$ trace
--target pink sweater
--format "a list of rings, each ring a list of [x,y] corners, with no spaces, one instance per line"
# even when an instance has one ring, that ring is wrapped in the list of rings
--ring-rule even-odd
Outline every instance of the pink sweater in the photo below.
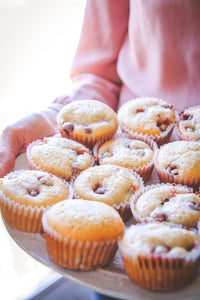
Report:
[[[133,98],[146,96],[159,97],[169,102],[179,111],[190,106],[200,104],[200,1],[195,0],[93,0],[88,0],[79,44],[71,71],[71,77],[75,85],[73,93],[69,96],[67,100],[90,99],[96,99],[106,103],[116,110],[123,103]],[[65,104],[65,100],[55,100],[54,107],[59,109]]]

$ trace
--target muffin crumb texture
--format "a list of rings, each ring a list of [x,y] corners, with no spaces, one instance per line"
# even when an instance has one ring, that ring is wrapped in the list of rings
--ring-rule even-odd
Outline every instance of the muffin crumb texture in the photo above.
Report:
[[[136,215],[143,221],[151,220],[158,221],[165,221],[192,227],[196,226],[198,221],[200,217],[200,195],[190,192],[186,187],[167,185],[153,188],[147,191],[138,198],[133,205]]]
[[[73,200],[68,200],[61,202],[57,205],[54,205],[46,214],[46,220],[48,224],[51,229],[64,237],[68,237],[85,241],[97,241],[114,239],[121,235],[123,232],[124,225],[118,213],[111,207],[103,203],[93,202],[85,200],[79,200],[75,199]]]
[[[200,243],[200,239],[198,235],[192,231],[180,228],[172,227],[163,224],[157,223],[152,224],[138,225],[133,225],[128,229],[127,229],[123,238],[119,243],[125,252],[134,257],[138,254],[142,256],[161,255],[167,258],[187,257],[187,255],[191,254],[191,251],[199,247]]]

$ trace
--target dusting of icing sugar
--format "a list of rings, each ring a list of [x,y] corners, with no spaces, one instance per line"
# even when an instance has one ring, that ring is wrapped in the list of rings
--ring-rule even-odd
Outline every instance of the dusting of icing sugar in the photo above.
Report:
[[[81,198],[87,199],[95,201],[101,201],[106,203],[112,206],[114,204],[118,205],[125,202],[129,200],[133,193],[135,193],[140,187],[140,182],[133,172],[129,169],[113,165],[99,165],[101,166],[96,166],[83,171],[76,179],[74,183],[74,189],[76,194]],[[96,191],[98,186],[102,187],[100,192]]]
[[[175,257],[179,255],[183,255],[191,253],[187,249],[191,247],[195,243],[200,244],[200,238],[195,232],[187,230],[177,227],[171,227],[163,224],[157,223],[149,224],[133,225],[126,230],[124,235],[122,239],[119,243],[119,247],[121,247],[127,251],[132,255],[138,254],[143,255],[151,255],[153,249],[158,245],[162,245],[168,247],[169,249],[167,252],[162,254],[166,257]]]
[[[36,142],[30,149],[30,153],[31,159],[36,165],[41,167],[50,172],[54,173],[59,176],[64,177],[71,177],[72,175],[74,163],[81,170],[82,170],[90,166],[92,162],[92,157],[89,151],[86,147],[79,143],[75,141],[64,138],[49,137],[44,139],[45,143],[41,144]]]
[[[169,165],[170,166],[175,166],[178,170],[178,175],[182,176],[183,175],[189,176],[191,178],[199,178],[200,176],[200,143],[195,141],[176,141],[164,145],[161,147],[158,153],[157,161],[160,168],[165,169],[167,169]]]
[[[159,134],[169,126],[170,124],[175,122],[175,113],[168,103],[162,100],[154,98],[137,98],[128,102],[120,108],[118,113],[118,117],[120,121],[123,125],[131,130],[141,133],[151,135]]]
[[[94,100],[79,100],[81,101],[76,101],[69,104],[64,107],[60,112],[58,116],[57,120],[60,125],[64,122],[68,121],[72,122],[76,124],[81,124],[86,125],[94,123],[99,123],[108,122],[112,121],[113,117],[116,118],[115,112],[108,106],[105,104],[101,102]]]
[[[104,222],[105,224],[108,222],[113,222],[117,221],[118,222],[120,218],[118,213],[114,209],[107,205],[103,203],[89,201],[85,200],[80,200],[75,199],[63,201],[58,203],[48,210],[47,215],[47,219],[51,222],[61,224],[59,225],[63,227],[68,226],[78,226],[86,224],[98,224]]]
[[[112,140],[107,142],[101,146],[98,152],[98,156],[100,160],[100,164],[114,164],[124,166],[129,165],[129,167],[133,167],[136,168],[148,163],[152,159],[153,155],[153,152],[149,146],[145,142],[137,140],[133,140],[126,138],[120,138],[116,140]]]
[[[64,182],[55,176],[51,174],[42,171],[30,170],[25,170],[23,171],[19,171],[10,173],[4,178],[2,182],[1,189],[4,195],[9,199],[22,204],[29,205],[49,205],[58,201],[63,200],[67,198],[69,193],[67,187]]]
[[[186,137],[193,140],[200,141],[200,106],[196,107],[192,107],[185,110],[181,115],[182,118],[179,120],[178,127],[181,134]]]

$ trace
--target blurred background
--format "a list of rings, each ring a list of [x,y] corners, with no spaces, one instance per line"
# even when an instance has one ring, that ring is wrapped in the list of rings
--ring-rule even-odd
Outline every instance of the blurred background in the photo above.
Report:
[[[39,110],[59,95],[69,93],[72,87],[69,75],[70,68],[78,41],[84,12],[85,0],[0,0],[0,40],[1,44],[0,51],[0,133],[5,126],[16,120],[29,112]],[[0,239],[1,243],[0,254],[0,299],[7,300],[16,300],[29,299],[50,286],[60,278],[60,275],[55,273],[30,257],[14,243],[7,233],[0,216]],[[86,292],[81,289],[79,296],[74,294],[73,299],[83,299]],[[69,281],[68,286],[72,289],[71,283]],[[67,297],[64,299],[71,299],[73,298]]]

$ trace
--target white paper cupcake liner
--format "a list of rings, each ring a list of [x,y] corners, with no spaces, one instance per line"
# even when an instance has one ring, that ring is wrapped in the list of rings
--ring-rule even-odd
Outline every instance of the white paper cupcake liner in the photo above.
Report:
[[[46,242],[47,250],[50,257],[55,263],[67,268],[72,269],[85,271],[95,269],[100,267],[104,267],[109,264],[112,260],[116,252],[117,248],[117,239],[115,239],[104,241],[83,241],[68,237],[63,237],[50,227],[47,223],[45,213],[42,218],[42,222],[45,234],[45,238]]]
[[[66,138],[71,139],[78,142],[82,144],[90,149],[92,149],[96,142],[103,143],[112,138],[116,132],[116,130],[109,134],[107,134],[101,137],[92,137],[86,136],[84,137],[76,135],[72,133],[71,133],[69,137],[65,132],[65,131],[60,128],[60,132],[62,137]]]
[[[187,261],[183,258],[176,258],[150,257],[146,257],[139,255],[133,260],[132,256],[124,255],[122,251],[122,257],[126,273],[132,281],[140,286],[151,290],[164,291],[171,291],[180,289],[185,287],[190,284],[194,281],[198,274],[199,262],[199,258],[195,261]]]
[[[1,213],[5,221],[11,226],[21,231],[34,233],[43,231],[42,227],[41,218],[43,214],[49,207],[49,206],[45,207],[43,206],[39,207],[26,206],[23,203],[22,205],[13,201],[8,198],[2,193],[1,196]]]
[[[54,204],[44,206],[44,205],[39,206],[38,207],[36,203],[34,206],[22,204],[19,202],[13,200],[8,197],[7,198],[3,192],[4,191],[0,191],[0,204],[2,216],[9,225],[19,230],[26,232],[30,232],[34,233],[43,231],[41,220],[43,213],[50,208]],[[66,199],[73,199],[73,190],[69,183],[61,179],[67,187],[68,191],[68,195]],[[11,173],[16,177],[25,171],[23,170],[17,170],[8,174],[3,178],[9,177]],[[17,194],[17,189],[16,192]]]
[[[199,241],[193,249],[183,255],[176,255],[172,257],[168,257],[163,254],[155,254],[149,253],[145,255],[138,252],[136,248],[134,252],[134,247],[129,248],[123,241],[124,240],[119,240],[118,243],[119,251],[122,257],[126,273],[133,282],[145,288],[153,290],[166,291],[176,290],[185,287],[194,281],[194,280],[198,275],[198,271],[200,263],[200,245]],[[166,224],[170,227],[182,228],[180,225],[174,224]],[[134,226],[141,226],[141,224],[137,224]],[[196,230],[190,229],[196,233]]]

